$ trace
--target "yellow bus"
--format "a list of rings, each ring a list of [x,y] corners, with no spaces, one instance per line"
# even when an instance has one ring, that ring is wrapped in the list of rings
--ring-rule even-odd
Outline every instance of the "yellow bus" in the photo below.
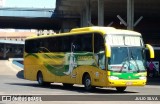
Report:
[[[119,92],[123,92],[127,86],[143,86],[146,84],[147,78],[145,54],[145,48],[147,47],[150,52],[150,58],[154,58],[154,52],[152,46],[148,44],[144,45],[142,37],[140,33],[132,31],[126,30],[117,29],[112,27],[102,27],[95,26],[89,27],[77,28],[73,29],[69,32],[49,35],[43,35],[30,37],[25,40],[24,65],[24,77],[29,80],[38,81],[39,85],[48,85],[55,82],[58,83],[63,83],[64,86],[69,87],[73,86],[75,84],[79,84],[84,85],[85,90],[90,90],[96,87],[115,87]]]

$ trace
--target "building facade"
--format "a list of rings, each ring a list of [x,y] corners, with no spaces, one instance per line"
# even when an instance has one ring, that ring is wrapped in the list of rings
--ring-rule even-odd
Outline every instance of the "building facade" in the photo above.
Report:
[[[21,58],[23,57],[24,43],[26,37],[36,34],[35,30],[34,32],[32,31],[1,31],[0,34],[0,59],[16,58]]]

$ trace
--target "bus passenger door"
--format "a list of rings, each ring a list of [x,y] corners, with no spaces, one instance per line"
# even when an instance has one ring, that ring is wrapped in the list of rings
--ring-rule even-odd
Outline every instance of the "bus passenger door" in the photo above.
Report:
[[[101,68],[99,69],[105,70],[105,55],[104,51],[102,51],[98,53],[98,66]]]
[[[103,36],[101,34],[95,33],[94,35],[93,42],[94,40],[93,44],[94,42],[93,47],[94,57],[96,58],[94,58],[97,68],[99,69],[95,71],[97,72],[94,72],[95,76],[94,74],[95,85],[100,85],[101,87],[104,83],[106,78],[106,62],[105,51],[105,47],[104,42],[105,44]]]

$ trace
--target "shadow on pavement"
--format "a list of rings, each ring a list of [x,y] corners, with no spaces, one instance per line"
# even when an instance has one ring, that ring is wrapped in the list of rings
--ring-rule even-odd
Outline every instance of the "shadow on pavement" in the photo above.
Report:
[[[17,78],[24,79],[24,71],[22,70],[20,71],[16,74]]]
[[[156,76],[158,77],[148,77],[147,80],[147,85],[160,85],[160,76]]]
[[[27,86],[39,88],[53,89],[58,90],[73,91],[81,93],[89,93],[104,94],[122,94],[123,92],[123,94],[127,93],[125,94],[130,93],[137,93],[139,92],[127,91],[121,92],[117,92],[115,88],[102,88],[104,89],[100,88],[95,88],[94,90],[88,91],[85,90],[84,87],[77,86],[73,86],[68,88],[69,87],[64,87],[63,85],[55,84],[54,83],[50,85],[46,86],[41,86],[35,83],[6,83],[10,85],[26,86]]]

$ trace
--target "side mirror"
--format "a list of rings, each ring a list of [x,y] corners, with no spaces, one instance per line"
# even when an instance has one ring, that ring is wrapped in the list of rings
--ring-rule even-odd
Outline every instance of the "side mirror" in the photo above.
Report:
[[[106,44],[105,45],[106,51],[105,56],[106,54],[106,57],[110,58],[111,56],[111,49],[110,45]]]
[[[150,56],[150,58],[154,58],[155,56],[153,47],[149,44],[146,44],[146,46],[149,50]]]

